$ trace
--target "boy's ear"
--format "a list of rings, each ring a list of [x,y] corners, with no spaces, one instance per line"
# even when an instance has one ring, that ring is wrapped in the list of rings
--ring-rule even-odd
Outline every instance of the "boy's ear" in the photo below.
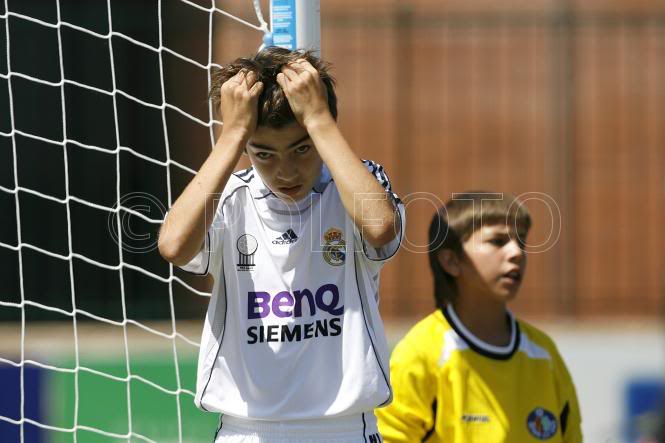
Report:
[[[442,249],[438,254],[438,260],[441,265],[445,271],[449,274],[454,277],[459,277],[461,273],[461,267],[460,260],[458,256],[453,250],[449,249]]]

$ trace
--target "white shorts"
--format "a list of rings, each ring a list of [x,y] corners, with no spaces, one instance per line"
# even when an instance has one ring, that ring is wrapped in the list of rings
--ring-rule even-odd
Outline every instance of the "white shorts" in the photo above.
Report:
[[[277,422],[261,420],[252,420],[222,415],[220,426],[215,437],[215,443],[382,443],[383,441],[378,432],[375,415],[371,411],[366,413],[349,416],[320,419],[284,421]]]

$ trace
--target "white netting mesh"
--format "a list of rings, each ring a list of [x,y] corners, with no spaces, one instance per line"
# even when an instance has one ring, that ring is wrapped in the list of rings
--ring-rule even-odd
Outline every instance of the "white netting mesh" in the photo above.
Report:
[[[11,297],[6,287],[0,295],[0,307],[18,312],[19,355],[10,355],[11,350],[0,353],[0,365],[17,370],[20,396],[14,412],[0,408],[0,440],[14,434],[19,441],[110,441],[121,440],[162,441],[160,431],[144,432],[133,409],[143,401],[131,384],[137,382],[163,394],[176,397],[177,433],[166,437],[167,441],[196,441],[185,430],[183,403],[192,404],[194,394],[191,379],[184,383],[178,351],[180,345],[198,348],[198,343],[180,332],[177,327],[174,300],[174,282],[181,289],[198,296],[210,296],[174,273],[172,266],[166,277],[138,261],[126,237],[137,238],[131,230],[126,231],[127,217],[135,217],[155,227],[161,225],[162,217],[155,217],[132,199],[131,185],[121,185],[122,155],[128,155],[166,170],[166,202],[169,206],[173,201],[171,170],[193,176],[194,168],[172,158],[169,133],[169,111],[208,131],[211,147],[214,143],[213,125],[218,123],[209,104],[207,120],[168,101],[164,73],[164,56],[172,56],[192,67],[208,73],[213,66],[213,21],[220,18],[263,32],[268,31],[258,1],[245,4],[247,15],[259,23],[254,24],[209,2],[207,7],[193,1],[179,0],[180,5],[207,15],[207,43],[207,64],[165,45],[163,23],[165,2],[155,0],[158,28],[158,40],[156,45],[115,30],[113,9],[120,0],[96,2],[95,8],[105,9],[107,32],[103,33],[63,19],[60,8],[68,1],[62,0],[47,3],[55,10],[52,16],[31,15],[27,9],[16,2],[4,0],[3,22],[6,53],[6,69],[0,76],[6,83],[7,109],[0,135],[7,149],[0,162],[11,157],[11,176],[0,183],[0,192],[16,210],[9,213],[9,219],[15,217],[16,232],[0,237],[0,252],[17,255],[19,296]],[[72,30],[107,46],[110,65],[110,89],[68,78],[63,57],[63,34]],[[33,322],[26,313],[27,309],[48,312],[40,317],[58,316],[71,324],[73,331],[73,360],[70,365],[53,364],[47,359],[32,358],[26,351],[27,333]],[[115,188],[115,205],[103,204],[70,193],[72,155],[80,156],[80,150],[91,151],[115,157],[115,182],[100,185]],[[115,146],[102,146],[79,139],[70,131],[79,115],[68,107],[69,88],[78,88],[112,103]],[[114,44],[133,45],[157,56],[160,104],[126,91],[118,85]],[[38,368],[49,374],[63,374],[74,378],[67,395],[72,397],[70,426],[56,425],[43,414],[32,415],[26,412],[33,387],[26,372]],[[125,280],[129,271],[167,286],[170,327],[157,326],[129,317]],[[117,246],[118,264],[110,264],[99,258],[76,252],[78,227],[73,224],[73,204],[106,214],[111,231]],[[132,342],[129,326],[145,334],[170,341],[175,377],[175,383],[161,383],[134,370],[130,353]],[[127,123],[119,116],[120,99],[161,114],[164,156],[152,156],[139,146],[124,145],[120,127]],[[122,384],[126,398],[126,424],[115,427],[91,426],[95,412],[82,405],[83,399],[97,394],[84,391],[82,385],[89,375]],[[61,150],[63,163],[50,165],[55,174],[64,176],[64,195],[60,196],[22,184],[22,146],[27,143],[35,143]],[[51,250],[25,237],[24,225],[43,214],[26,213],[26,196],[62,206],[65,213],[67,237],[63,251]],[[60,106],[56,133],[63,136],[51,136],[28,125],[17,125],[20,95],[16,91],[24,87],[43,86],[47,91],[58,90]],[[79,288],[75,259],[96,269],[117,273],[121,312],[108,317],[85,307],[89,293]],[[39,27],[57,35],[58,81],[13,67],[13,61],[29,50],[30,42],[16,30],[22,27]],[[49,257],[65,264],[63,280],[68,280],[71,306],[35,299],[27,294],[26,287],[34,285],[34,273],[27,271],[26,254]],[[122,329],[122,369],[102,371],[82,361],[79,344],[94,328],[89,325],[97,322]],[[188,92],[205,100],[205,89]],[[49,348],[49,332],[41,338],[43,347]],[[98,399],[101,404],[113,393],[100,393]],[[47,399],[52,409],[60,399]],[[256,32],[255,48],[260,44],[261,34]],[[36,435],[26,431],[30,426],[38,429]],[[207,441],[215,429],[206,429]],[[41,118],[53,119],[55,115],[42,115]],[[149,17],[132,17],[139,22]]]

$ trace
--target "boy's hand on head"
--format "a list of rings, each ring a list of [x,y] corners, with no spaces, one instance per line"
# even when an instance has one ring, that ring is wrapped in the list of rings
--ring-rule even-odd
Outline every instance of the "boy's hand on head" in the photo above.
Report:
[[[302,127],[307,129],[309,125],[326,118],[332,118],[328,107],[326,90],[325,87],[320,79],[318,71],[305,59],[300,59],[295,62],[283,67],[280,73],[278,73],[276,78],[277,82],[283,90],[288,100],[290,106],[297,120]]]
[[[263,86],[262,82],[258,81],[256,74],[252,71],[241,70],[234,76],[221,85],[220,92],[220,111],[222,116],[223,126],[223,133],[232,134],[238,134],[244,138],[248,137],[254,132],[257,123],[258,105],[258,98],[262,90]]]

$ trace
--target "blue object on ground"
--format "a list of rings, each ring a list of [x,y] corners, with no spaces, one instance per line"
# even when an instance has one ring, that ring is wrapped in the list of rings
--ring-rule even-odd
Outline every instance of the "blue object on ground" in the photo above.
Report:
[[[0,367],[0,416],[6,417],[19,422],[21,418],[21,385],[20,380],[21,372],[20,367],[2,363]],[[43,386],[42,382],[44,371],[40,368],[32,366],[24,366],[24,406],[25,418],[31,419],[42,424],[41,398],[43,394]],[[20,442],[20,426],[0,419],[0,442]],[[24,443],[39,443],[43,441],[43,429],[30,424],[24,424]]]

